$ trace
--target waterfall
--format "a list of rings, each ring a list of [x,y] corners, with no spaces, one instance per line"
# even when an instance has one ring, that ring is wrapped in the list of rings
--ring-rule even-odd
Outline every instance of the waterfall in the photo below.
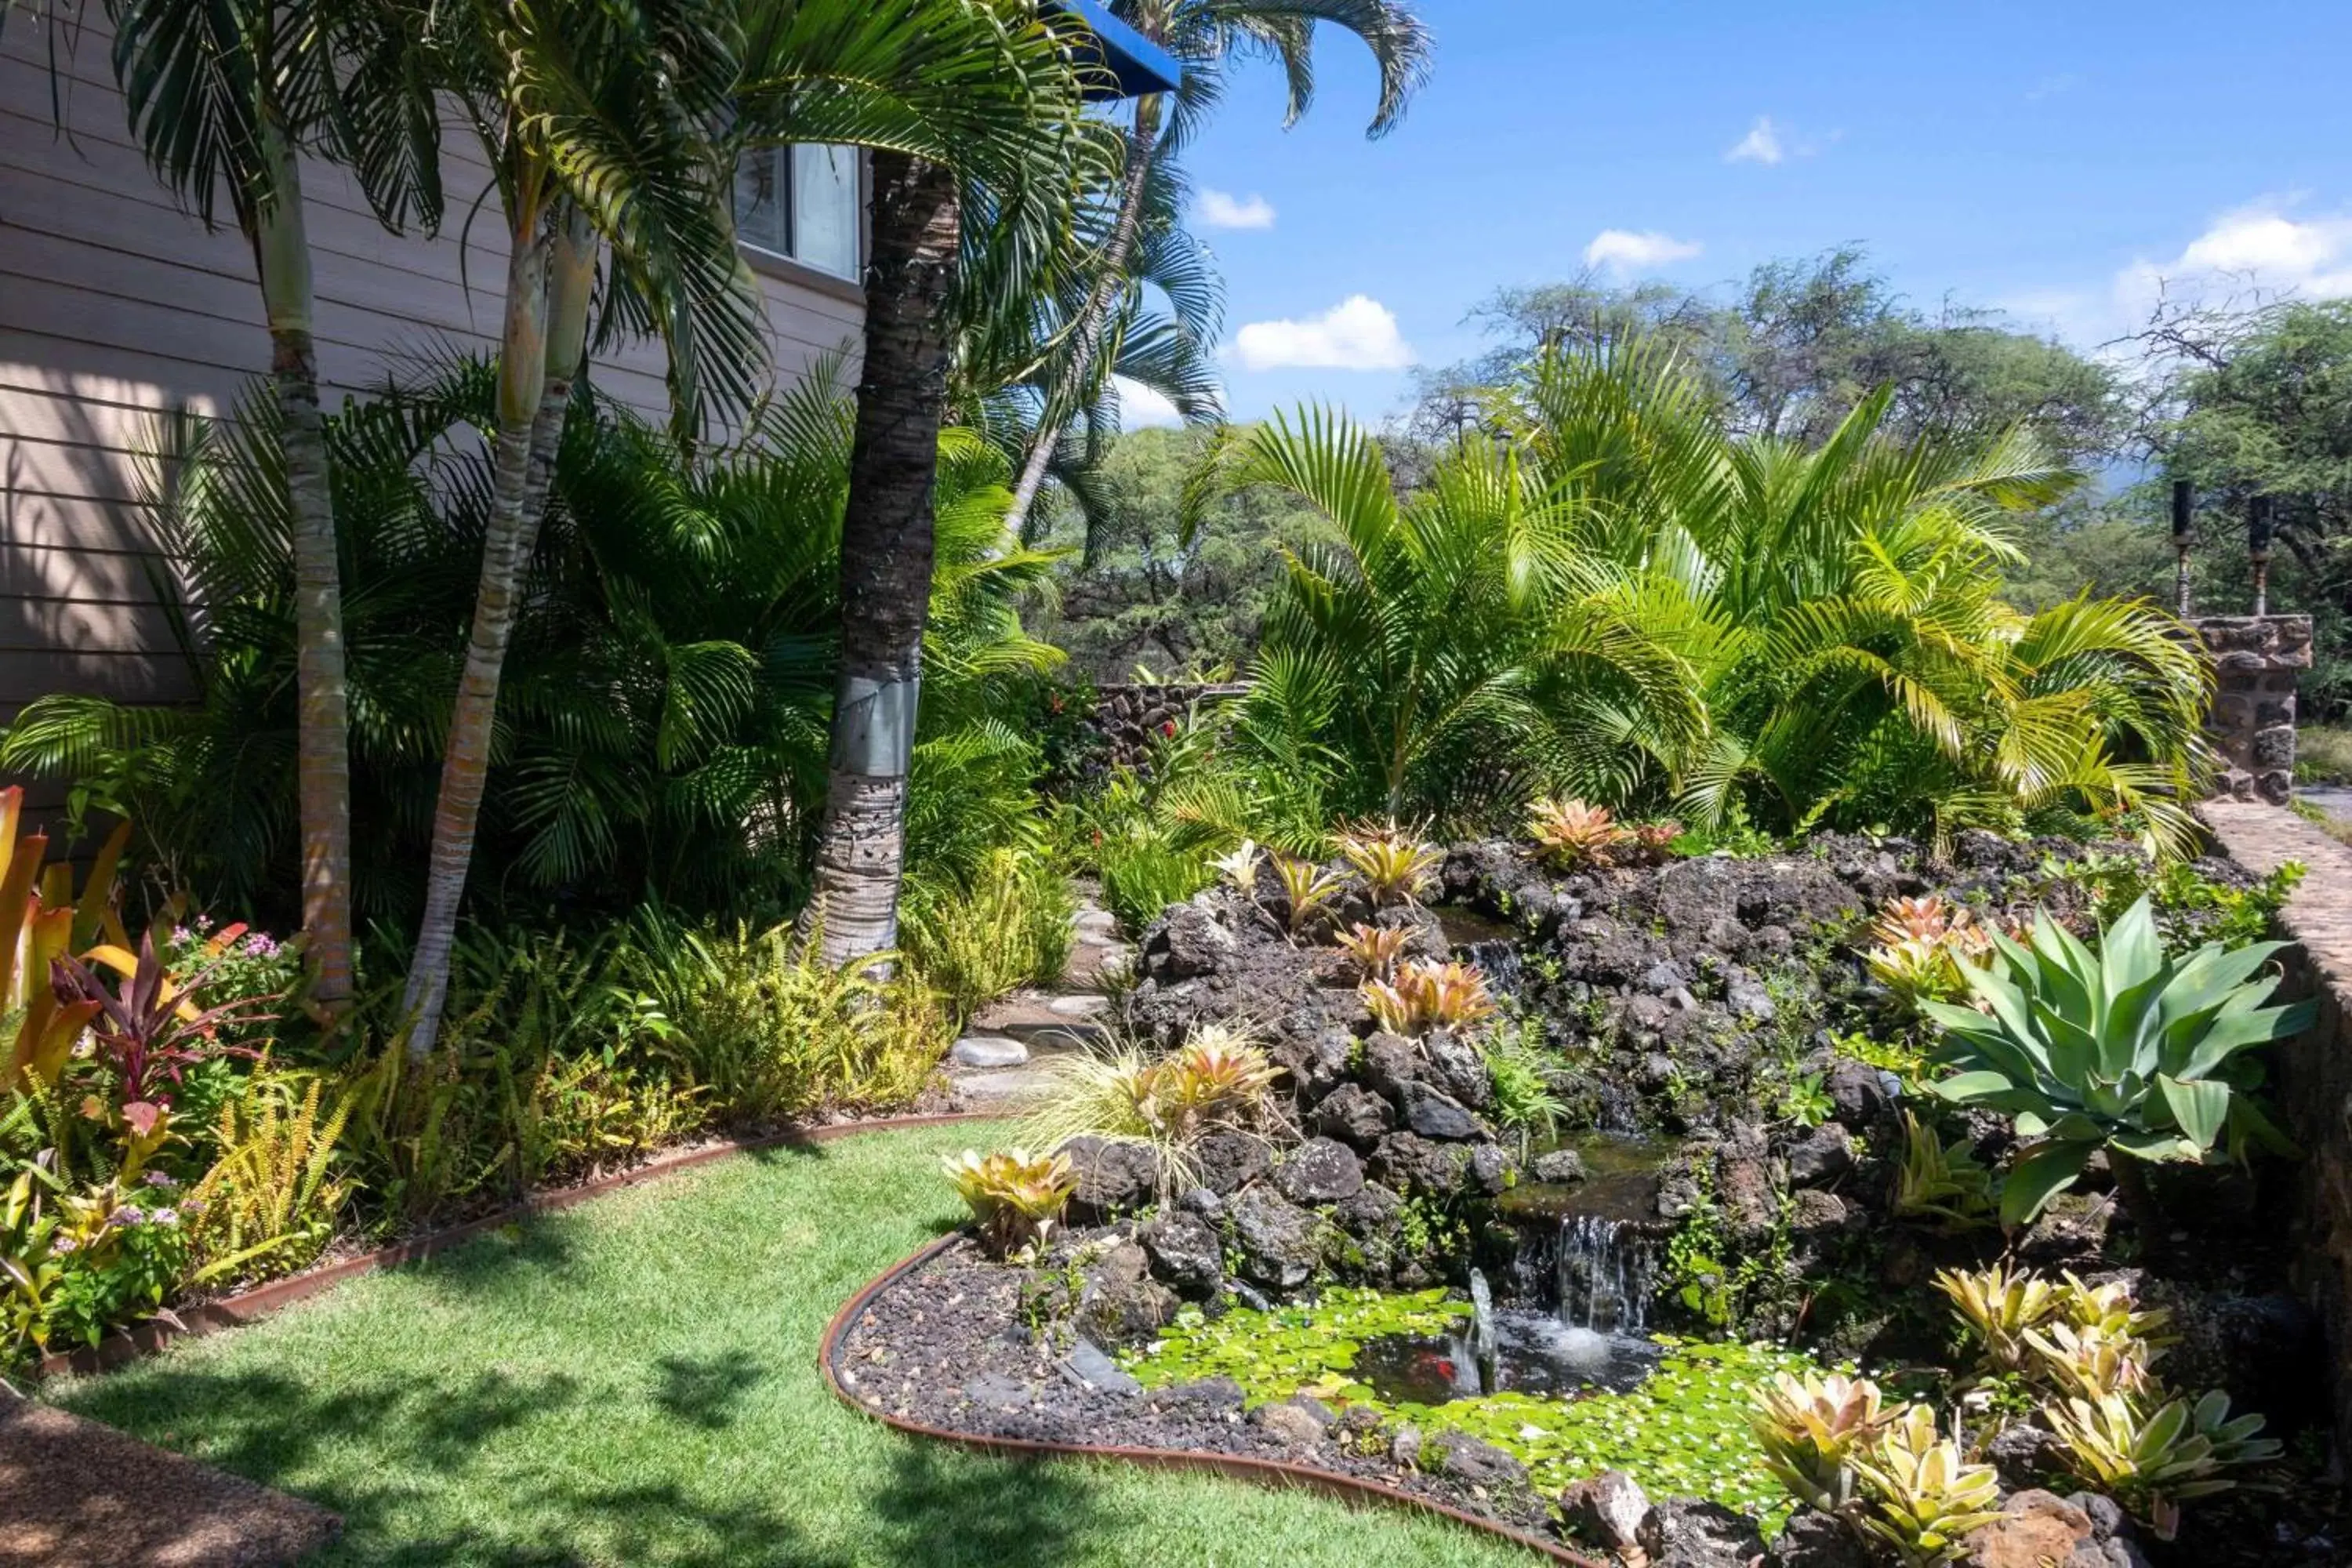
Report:
[[[1646,1306],[1654,1268],[1653,1249],[1634,1226],[1621,1220],[1588,1214],[1565,1216],[1560,1223],[1556,1263],[1559,1319],[1564,1324],[1601,1333],[1639,1333],[1644,1329]]]
[[[1469,1341],[1470,1358],[1475,1365],[1481,1392],[1493,1393],[1498,1388],[1496,1337],[1490,1289],[1483,1274],[1474,1268],[1469,1278],[1473,1311]]]

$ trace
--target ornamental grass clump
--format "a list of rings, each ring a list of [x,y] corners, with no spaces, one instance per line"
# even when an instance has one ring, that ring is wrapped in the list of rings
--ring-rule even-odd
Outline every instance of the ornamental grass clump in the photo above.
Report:
[[[1936,1059],[1956,1072],[1927,1086],[1948,1101],[2007,1112],[2026,1142],[2002,1184],[2001,1218],[2008,1228],[2021,1227],[2079,1178],[2091,1155],[2104,1149],[2146,1245],[2154,1247],[2167,1232],[2147,1185],[2143,1162],[2204,1163],[2226,1131],[2234,1148],[2249,1142],[2289,1146],[2253,1102],[2261,1071],[2251,1049],[2302,1032],[2315,1016],[2313,1003],[2264,1006],[2280,976],[2253,978],[2284,944],[2257,942],[2231,951],[2212,943],[2180,960],[2167,955],[2144,896],[2105,931],[2095,952],[2042,912],[2024,943],[1995,932],[1991,964],[1961,968],[1978,1008],[1923,1000],[1919,1008],[1945,1032]]]
[[[1368,1008],[1381,1029],[1399,1035],[1418,1036],[1438,1027],[1459,1028],[1485,1021],[1497,1011],[1482,973],[1474,965],[1454,962],[1439,964],[1418,961],[1402,964],[1391,980],[1369,980],[1359,988]]]
[[[1024,1125],[1028,1142],[1058,1150],[1076,1138],[1093,1137],[1141,1144],[1153,1150],[1163,1185],[1172,1185],[1193,1171],[1192,1145],[1205,1133],[1220,1128],[1253,1130],[1272,1119],[1269,1090],[1281,1071],[1259,1047],[1232,1025],[1200,1026],[1181,1049],[1155,1060],[1132,1047],[1103,1054],[1070,1054],[1053,1064],[1045,1094]]]
[[[943,1161],[943,1170],[970,1209],[983,1240],[1002,1257],[1047,1241],[1077,1184],[1076,1173],[1066,1154],[1036,1155],[1016,1147],[982,1156],[970,1148]]]

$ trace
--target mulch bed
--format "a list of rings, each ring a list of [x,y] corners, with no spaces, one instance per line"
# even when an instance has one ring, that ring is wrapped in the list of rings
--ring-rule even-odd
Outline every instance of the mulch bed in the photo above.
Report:
[[[250,1568],[292,1562],[334,1539],[341,1525],[336,1514],[183,1457],[156,1449],[113,1428],[0,1391],[0,1568]]]
[[[1025,1270],[990,1260],[969,1237],[958,1237],[882,1284],[828,1339],[826,1366],[844,1397],[891,1423],[982,1442],[1006,1439],[1077,1448],[1198,1457],[1210,1462],[1227,1458],[1291,1467],[1434,1505],[1580,1563],[1557,1548],[1550,1511],[1522,1485],[1485,1488],[1393,1462],[1382,1444],[1366,1454],[1339,1425],[1308,1442],[1289,1441],[1244,1415],[1239,1386],[1223,1378],[1142,1392],[1094,1386],[1066,1363],[1073,1342],[1067,1326],[1041,1337],[1022,1323],[1021,1288]]]

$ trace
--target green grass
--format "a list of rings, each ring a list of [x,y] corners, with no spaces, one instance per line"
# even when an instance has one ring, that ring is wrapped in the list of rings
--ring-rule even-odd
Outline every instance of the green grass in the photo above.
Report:
[[[2352,784],[2352,727],[2305,724],[2297,731],[2295,776],[2298,783],[2342,784]]]
[[[1203,1477],[1160,1475],[1110,1464],[1003,1462],[902,1437],[839,1406],[814,1370],[820,1333],[841,1300],[883,1267],[955,1222],[959,1207],[936,1169],[941,1153],[987,1138],[986,1128],[952,1127],[852,1138],[814,1152],[774,1152],[730,1159],[485,1238],[425,1264],[356,1280],[257,1326],[194,1342],[105,1377],[47,1384],[54,1402],[341,1512],[346,1534],[323,1562],[373,1564],[627,1564],[631,1568],[844,1568],[849,1564],[1252,1565],[1521,1564],[1529,1555],[1447,1524]]]

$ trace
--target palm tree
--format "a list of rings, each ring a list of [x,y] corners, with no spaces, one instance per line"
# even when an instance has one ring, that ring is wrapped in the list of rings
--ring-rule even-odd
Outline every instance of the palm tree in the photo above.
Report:
[[[1096,399],[1114,365],[1104,361],[1102,350],[1118,340],[1118,317],[1135,309],[1137,289],[1128,269],[1130,252],[1149,239],[1154,187],[1181,188],[1165,172],[1223,92],[1223,65],[1235,56],[1271,58],[1285,69],[1289,93],[1286,125],[1296,123],[1311,102],[1314,84],[1313,41],[1317,23],[1328,23],[1357,35],[1371,50],[1381,76],[1380,98],[1367,133],[1380,136],[1395,127],[1429,66],[1430,35],[1402,0],[1114,0],[1113,13],[1174,56],[1183,73],[1172,107],[1163,93],[1138,97],[1127,133],[1124,176],[1111,224],[1082,305],[1073,315],[1066,345],[1043,392],[1041,410],[1015,484],[1010,527],[1026,536],[1029,514],[1055,458],[1062,428]]]
[[[765,376],[762,297],[736,247],[719,137],[740,64],[733,11],[723,0],[655,13],[564,0],[496,5],[439,6],[417,18],[484,144],[507,220],[509,257],[500,348],[492,498],[467,649],[449,721],[420,921],[404,1000],[413,1056],[429,1056],[436,1039],[457,923],[492,754],[501,670],[519,613],[519,588],[541,527],[554,454],[583,363],[600,252],[612,246],[614,291],[629,297],[665,341],[675,418],[687,430],[746,407]]]
[[[951,342],[968,208],[987,215],[988,244],[1026,258],[1052,258],[1091,141],[1082,110],[1086,80],[1065,37],[1022,8],[968,0],[935,0],[908,7],[804,7],[795,18],[806,31],[830,26],[848,47],[878,47],[876,79],[922,85],[850,121],[862,133],[825,137],[875,147],[864,353],[840,557],[842,625],[824,815],[819,829],[810,917],[827,961],[838,963],[895,947],[907,805],[934,550],[933,468],[948,395]],[[743,94],[754,120],[772,125],[778,113],[764,90]],[[801,85],[783,95],[794,102],[829,98]]]
[[[431,229],[440,219],[438,121],[422,79],[414,37],[370,5],[279,5],[268,0],[232,0],[196,8],[161,0],[105,0],[114,74],[126,101],[131,132],[159,180],[210,228],[222,194],[253,250],[271,347],[271,378],[283,446],[283,524],[290,536],[298,651],[299,857],[303,921],[313,1004],[329,1014],[341,1010],[352,994],[348,707],[338,544],[319,390],[311,266],[299,165],[306,155],[345,164],[384,226],[396,233],[413,220]]]

